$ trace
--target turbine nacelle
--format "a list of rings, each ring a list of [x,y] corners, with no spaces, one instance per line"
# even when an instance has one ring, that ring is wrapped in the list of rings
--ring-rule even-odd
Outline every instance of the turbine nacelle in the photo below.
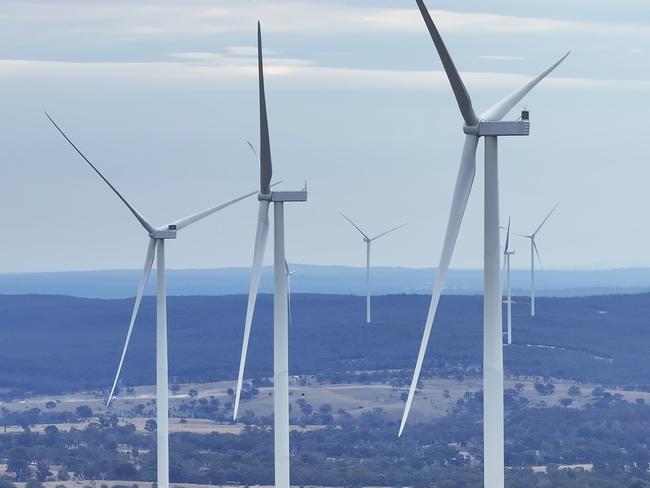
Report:
[[[271,195],[269,195],[268,201],[277,202],[303,202],[307,201],[307,190],[302,190],[300,191],[277,191],[271,192]]]
[[[170,225],[160,228],[158,228],[148,234],[153,239],[177,239],[177,230],[175,225]]]
[[[479,123],[473,126],[463,125],[463,131],[465,134],[479,136],[528,136],[530,133],[530,122],[527,120],[519,120],[515,121],[479,121]]]

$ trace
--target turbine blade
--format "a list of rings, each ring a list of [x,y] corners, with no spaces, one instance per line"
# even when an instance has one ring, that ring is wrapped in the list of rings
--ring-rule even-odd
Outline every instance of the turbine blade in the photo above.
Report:
[[[542,267],[542,263],[539,251],[538,250],[535,240],[532,240],[534,250],[536,254],[538,261],[540,265],[540,269]]]
[[[367,239],[370,240],[370,239],[355,223],[344,214],[341,212],[338,213],[345,218],[349,222]]]
[[[541,229],[556,209],[559,205],[559,201],[547,215],[539,225],[532,235],[533,237],[537,235],[537,234]]]
[[[46,111],[45,115],[59,132],[75,150],[102,179],[129,209],[136,218],[146,230],[150,233],[154,231],[153,226],[148,223],[142,216],[126,199],[109,181],[97,168],[80,150],[71,140],[50,116]]]
[[[520,88],[497,103],[490,108],[480,116],[481,120],[492,121],[499,121],[537,85],[568,57],[570,53],[570,51],[535,78],[531,80]]]
[[[509,247],[510,231],[511,219],[509,218],[508,222],[506,239],[504,251],[504,254],[508,252],[509,251]]]
[[[406,423],[419,379],[432,327],[438,304],[443,288],[469,196],[471,191],[476,169],[476,153],[478,142],[478,137],[473,135],[467,135],[466,138],[452,202],[444,243],[430,305],[412,381],[398,435],[401,436]]]
[[[143,271],[136,296],[134,305],[125,342],[118,366],[116,374],[108,399],[106,406],[108,407],[113,397],[114,392],[121,373],[121,371],[132,333],[135,321],[139,310],[145,287],[149,277],[152,268],[155,252],[156,239],[150,239],[149,242],[144,265]]]
[[[264,84],[263,63],[261,31],[261,25],[258,21],[258,61],[259,83],[260,124],[260,192],[265,195],[270,194],[270,183],[272,176],[272,165],[270,145],[270,141],[265,94]]]
[[[233,413],[233,421],[237,416],[242,386],[249,340],[259,284],[260,282],[265,251],[269,230],[269,220],[268,216],[269,208],[269,201],[260,201],[254,251],[253,264],[250,282],[244,334],[240,363],[235,401]]]
[[[286,277],[287,289],[287,296],[288,318],[288,325],[291,326],[292,324],[291,298],[291,273],[287,273]]]
[[[408,224],[406,223],[400,225],[382,233],[376,236],[369,240],[373,241],[393,232],[397,230],[406,226]]]
[[[437,50],[450,83],[466,125],[473,126],[478,123],[478,119],[474,111],[470,97],[464,84],[438,30],[435,25],[423,1],[424,0],[416,0],[422,16]]]
[[[248,145],[251,149],[258,163],[258,167],[261,167],[260,160],[256,150],[250,141],[246,141]]]
[[[197,213],[173,222],[168,226],[175,226],[178,231],[221,210],[242,200],[258,194],[258,191],[254,191],[219,205],[209,208]]]

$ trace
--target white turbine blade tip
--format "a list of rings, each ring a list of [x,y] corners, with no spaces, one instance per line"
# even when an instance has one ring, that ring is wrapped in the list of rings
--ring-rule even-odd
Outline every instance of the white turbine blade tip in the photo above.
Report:
[[[567,58],[571,51],[569,51],[562,57],[537,76],[533,78],[517,90],[495,104],[480,116],[481,120],[492,121],[498,121],[503,119],[507,113],[514,108],[516,104],[520,102],[528,93],[553,71]]]

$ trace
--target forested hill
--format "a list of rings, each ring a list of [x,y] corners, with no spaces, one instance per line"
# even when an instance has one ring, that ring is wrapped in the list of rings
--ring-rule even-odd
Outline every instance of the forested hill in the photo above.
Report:
[[[616,385],[650,385],[650,370],[647,359],[650,348],[650,294],[573,298],[541,298],[538,303],[538,318],[528,317],[528,299],[519,299],[514,306],[514,344],[504,350],[508,373],[550,376]],[[20,296],[0,296],[0,388],[52,392],[110,386],[127,330],[133,299],[106,300],[51,296],[24,295]],[[374,324],[364,325],[364,298],[351,296],[293,294],[290,340],[290,370],[292,374],[316,374],[326,381],[346,381],[359,371],[371,372],[370,379],[385,379],[389,374],[408,378],[414,365],[429,298],[422,295],[392,295],[373,298]],[[169,297],[169,344],[172,382],[199,382],[236,378],[241,345],[246,299],[245,295],[212,297]],[[450,376],[478,374],[481,361],[482,298],[478,296],[443,296],[425,367],[428,373]],[[145,297],[124,369],[124,384],[149,384],[154,382],[154,298]],[[272,364],[272,296],[260,295],[248,359],[247,377],[270,376]]]
[[[66,295],[94,298],[125,298],[134,296],[141,270],[104,270],[40,273],[0,274],[0,294],[33,294]],[[536,270],[537,296],[586,296],[590,295],[644,293],[650,291],[650,269],[642,268],[601,270],[568,270],[562,271],[542,269]],[[167,275],[168,290],[171,295],[222,295],[247,293],[250,276],[250,268],[246,267],[233,268],[168,270]],[[292,289],[299,293],[315,293],[364,295],[366,291],[365,268],[357,267],[289,264],[295,273],[292,277]],[[393,294],[425,294],[431,292],[437,269],[425,268],[372,267],[372,292],[378,295]],[[446,280],[445,294],[481,294],[483,287],[483,270],[451,269]],[[517,294],[528,295],[530,284],[530,271],[525,267],[512,270],[512,285]],[[272,282],[272,268],[266,267],[263,271],[261,286],[262,292],[271,292]],[[155,294],[155,280],[150,279],[146,294]]]

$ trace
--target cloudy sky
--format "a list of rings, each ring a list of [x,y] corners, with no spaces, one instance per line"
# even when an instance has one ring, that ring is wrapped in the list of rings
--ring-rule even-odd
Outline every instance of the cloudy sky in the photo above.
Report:
[[[461,119],[435,51],[414,1],[408,0],[211,0],[116,0],[5,0],[0,15],[0,153],[4,170],[0,183],[0,203],[4,221],[2,272],[124,268],[140,268],[146,247],[147,233],[47,123],[41,111],[48,110],[76,142],[148,219],[159,225],[257,188],[257,167],[245,140],[258,141],[255,41],[257,19],[262,20],[267,68],[267,92],[275,175],[291,190],[309,182],[309,202],[287,208],[287,244],[290,260],[299,263],[363,265],[362,241],[337,212],[344,211],[371,234],[406,221],[410,225],[375,246],[374,265],[421,267],[437,265],[462,143]],[[571,49],[573,55],[525,100],[533,123],[530,138],[502,140],[500,168],[502,220],[510,214],[516,232],[529,233],[558,200],[562,204],[539,238],[545,268],[594,268],[650,265],[649,162],[647,113],[650,109],[650,3],[646,0],[555,0],[431,1],[427,3],[465,80],[478,113]],[[168,265],[174,268],[249,265],[258,204],[252,198],[187,230],[169,246]],[[482,153],[480,149],[477,178],[453,262],[454,267],[471,268],[482,266]],[[527,257],[525,242],[519,241],[514,266],[524,267]]]

